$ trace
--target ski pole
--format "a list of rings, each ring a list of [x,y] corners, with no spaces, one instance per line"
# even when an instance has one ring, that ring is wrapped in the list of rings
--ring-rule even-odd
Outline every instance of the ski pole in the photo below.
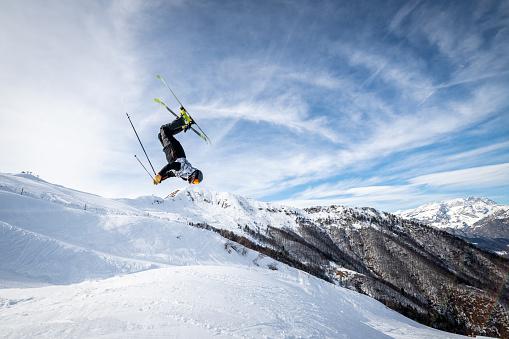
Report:
[[[140,164],[145,170],[149,175],[152,180],[154,180],[154,179],[150,173],[142,163],[139,158],[138,159],[136,155],[133,156],[138,160],[138,161]]]
[[[151,163],[147,154],[139,137],[131,120],[127,112],[126,114],[136,135],[144,152],[151,167],[154,173],[155,176],[156,174],[156,173]]]

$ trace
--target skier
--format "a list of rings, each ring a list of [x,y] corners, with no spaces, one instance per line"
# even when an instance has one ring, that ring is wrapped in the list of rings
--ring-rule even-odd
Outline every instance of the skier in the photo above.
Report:
[[[203,179],[203,175],[201,171],[193,167],[188,161],[183,148],[179,141],[174,136],[182,131],[186,132],[190,128],[194,121],[190,119],[185,110],[181,108],[182,116],[167,124],[161,126],[158,136],[162,146],[168,162],[158,173],[153,181],[154,185],[158,184],[162,181],[170,177],[178,177],[188,181],[191,184],[199,184]]]

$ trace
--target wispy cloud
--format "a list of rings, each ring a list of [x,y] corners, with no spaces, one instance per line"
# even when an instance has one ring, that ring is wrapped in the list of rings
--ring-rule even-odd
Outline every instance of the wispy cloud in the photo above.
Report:
[[[111,168],[115,143],[121,149],[118,118],[127,107],[137,105],[138,95],[143,91],[137,82],[139,68],[135,67],[137,60],[127,21],[140,9],[135,3],[117,4],[110,8],[91,2],[86,5],[58,2],[44,3],[20,1],[5,4],[1,21],[4,53],[0,55],[3,111],[1,116],[2,152],[14,153],[4,171],[31,170],[52,181],[64,184],[73,183],[81,189],[100,189],[105,186],[101,179]]]
[[[431,185],[447,178],[448,172],[466,170],[456,173],[466,179],[473,169],[508,163],[507,116],[509,80],[507,5],[501,2],[467,2],[416,1],[380,6],[376,1],[347,2],[327,1],[317,3],[272,1],[218,3],[209,1],[82,3],[22,1],[6,3],[0,16],[0,40],[7,53],[0,53],[0,96],[4,112],[0,115],[1,151],[5,163],[4,171],[32,170],[51,181],[110,196],[163,195],[183,183],[169,180],[154,189],[132,154],[142,152],[124,114],[129,111],[157,171],[166,162],[156,138],[158,127],[172,117],[152,99],[157,96],[172,107],[179,105],[154,74],[162,74],[213,141],[212,149],[190,134],[178,135],[192,164],[205,172],[204,188],[238,193],[264,200],[291,200],[299,205],[338,202],[389,207],[427,199],[465,193],[460,187],[471,187],[472,195],[479,191],[479,186]],[[485,186],[506,179],[487,170],[495,178]],[[36,142],[26,136],[39,135]]]
[[[384,178],[371,179],[364,181],[347,182],[343,181],[333,185],[319,185],[297,194],[291,198],[279,202],[301,207],[313,205],[337,205],[376,206],[380,208],[389,207],[396,202],[403,208],[414,207],[420,204],[431,201],[440,201],[454,196],[450,192],[459,191],[464,192],[470,189],[481,189],[487,192],[492,188],[505,189],[509,186],[509,163],[487,166],[428,174],[408,179],[405,184],[389,185],[370,185],[378,180],[383,182]],[[440,192],[429,193],[429,189],[440,187]]]
[[[449,188],[458,188],[462,189],[475,188],[484,188],[509,186],[509,163],[465,169],[425,175],[410,179],[410,183],[414,185],[424,185],[433,187],[442,186],[446,186]]]
[[[406,19],[413,10],[418,6],[421,1],[408,1],[399,9],[390,22],[388,26],[388,30],[392,32],[393,31],[400,25],[402,21]]]

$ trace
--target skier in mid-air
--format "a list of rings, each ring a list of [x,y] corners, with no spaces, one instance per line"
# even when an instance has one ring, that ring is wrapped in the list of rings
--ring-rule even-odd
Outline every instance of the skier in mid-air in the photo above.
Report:
[[[203,179],[203,175],[201,171],[193,167],[186,158],[184,150],[180,143],[174,136],[182,131],[186,132],[194,122],[187,114],[185,110],[181,107],[182,116],[167,124],[161,126],[158,136],[164,151],[168,164],[163,167],[155,177],[153,181],[154,185],[158,184],[162,181],[170,177],[178,177],[189,182],[191,184],[199,184]]]

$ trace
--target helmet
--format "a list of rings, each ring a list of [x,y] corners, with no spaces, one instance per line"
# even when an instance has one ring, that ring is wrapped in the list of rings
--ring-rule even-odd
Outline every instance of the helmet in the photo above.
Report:
[[[203,179],[203,175],[201,171],[199,170],[195,170],[188,179],[189,183],[192,184],[199,184]]]

